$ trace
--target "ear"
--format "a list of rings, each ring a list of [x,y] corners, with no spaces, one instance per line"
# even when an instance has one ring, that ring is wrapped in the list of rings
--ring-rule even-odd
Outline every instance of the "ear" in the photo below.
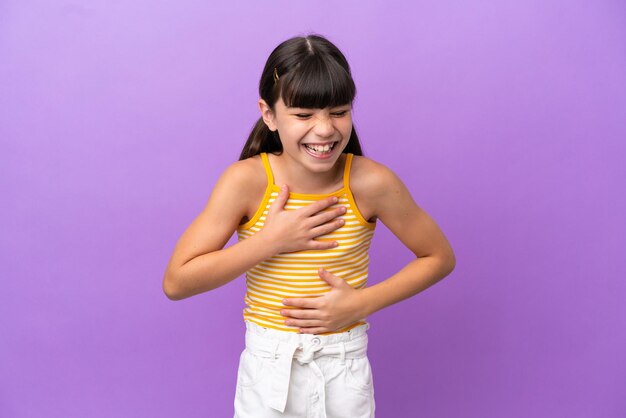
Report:
[[[276,131],[277,127],[275,123],[275,117],[274,113],[269,106],[263,99],[259,99],[258,105],[261,112],[261,115],[265,123],[271,131]]]

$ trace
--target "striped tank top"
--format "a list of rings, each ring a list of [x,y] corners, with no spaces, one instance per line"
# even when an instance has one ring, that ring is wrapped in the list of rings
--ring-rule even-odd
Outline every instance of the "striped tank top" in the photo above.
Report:
[[[294,210],[331,196],[338,196],[338,202],[325,210],[346,206],[346,213],[340,216],[345,222],[342,226],[330,233],[316,237],[317,241],[337,241],[339,245],[331,249],[309,250],[278,254],[260,263],[246,272],[246,293],[244,299],[246,306],[243,312],[244,319],[264,327],[283,331],[298,332],[298,328],[285,325],[286,317],[280,314],[280,310],[287,307],[281,303],[284,298],[293,297],[313,297],[320,296],[330,291],[331,287],[317,274],[320,267],[343,279],[353,287],[359,289],[366,286],[368,276],[369,258],[368,252],[377,222],[369,222],[364,219],[357,207],[349,186],[349,176],[353,154],[346,154],[343,178],[343,187],[335,192],[326,194],[309,194],[291,193],[285,205],[285,210]],[[237,230],[239,242],[261,230],[271,205],[278,195],[280,187],[274,183],[272,172],[266,152],[260,154],[266,173],[268,182],[263,199],[253,217],[247,222],[239,226]],[[336,332],[344,332],[367,322],[363,319]]]

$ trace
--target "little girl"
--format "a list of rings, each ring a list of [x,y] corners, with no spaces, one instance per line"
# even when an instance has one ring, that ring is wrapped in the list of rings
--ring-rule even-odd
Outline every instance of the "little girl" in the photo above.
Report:
[[[229,166],[218,180],[205,208],[181,236],[166,270],[162,288],[170,299],[177,300],[214,289],[246,273],[245,346],[240,358],[235,399],[235,417],[310,417],[347,418],[374,417],[374,387],[367,352],[368,315],[416,294],[450,274],[456,263],[449,243],[434,221],[415,203],[404,184],[390,169],[364,156],[350,115],[356,91],[347,60],[337,47],[319,35],[291,38],[274,49],[267,61],[260,80],[260,117],[241,153],[240,160]],[[394,275],[373,286],[366,287],[369,261],[368,249],[379,218],[417,257]],[[235,245],[223,248],[235,230],[240,240]]]

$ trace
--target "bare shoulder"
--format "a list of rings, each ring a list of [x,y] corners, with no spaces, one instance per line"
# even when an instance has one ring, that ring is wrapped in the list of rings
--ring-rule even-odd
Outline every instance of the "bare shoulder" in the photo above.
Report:
[[[240,160],[232,163],[223,172],[222,176],[227,177],[228,181],[236,185],[242,191],[251,191],[259,186],[264,187],[266,183],[264,176],[260,176],[264,171],[261,160],[259,156],[254,156],[244,160]]]
[[[367,157],[354,155],[352,165],[350,172],[350,188],[353,194],[358,207],[364,218],[371,222],[377,218],[378,210],[377,211],[378,202],[388,197],[395,190],[403,186],[401,181],[395,173],[388,167]]]
[[[229,184],[231,189],[237,194],[243,213],[240,224],[247,222],[254,214],[263,198],[267,185],[267,178],[260,155],[257,155],[246,159],[237,161],[228,166],[222,175],[225,179],[225,182]]]
[[[258,169],[253,158],[243,161],[238,161],[231,164],[224,169],[216,183],[204,208],[183,233],[177,244],[167,269],[178,267],[197,256],[222,249],[247,213],[260,182]],[[260,185],[261,191],[264,185]]]
[[[356,187],[362,193],[369,195],[383,193],[387,188],[400,180],[396,174],[389,168],[383,164],[364,156],[358,156],[354,155],[353,160],[350,177],[351,187]]]
[[[389,230],[409,249],[418,257],[439,254],[445,261],[446,265],[453,269],[455,264],[454,254],[445,236],[432,217],[427,214],[415,201],[407,187],[397,175],[389,168],[366,157],[354,157],[353,178],[351,173],[350,182],[355,200],[364,216],[374,216],[382,221]]]

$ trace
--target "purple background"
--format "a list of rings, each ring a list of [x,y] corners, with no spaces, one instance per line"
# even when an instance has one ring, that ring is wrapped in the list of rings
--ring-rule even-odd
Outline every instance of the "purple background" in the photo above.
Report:
[[[626,232],[624,187],[626,146],[626,4],[622,1],[410,1],[272,2],[34,1],[0,1],[0,257],[0,417],[231,417],[238,357],[243,347],[243,280],[180,302],[170,302],[161,291],[162,274],[178,237],[203,207],[218,176],[238,155],[257,116],[257,85],[266,57],[277,44],[291,36],[313,32],[325,35],[347,55],[358,88],[354,117],[366,155],[392,168],[402,178],[418,203],[438,222],[457,254],[457,270],[429,290],[371,316],[370,348],[379,417],[521,417],[626,417]],[[403,267],[413,256],[380,222],[372,246],[371,283],[383,280]]]

